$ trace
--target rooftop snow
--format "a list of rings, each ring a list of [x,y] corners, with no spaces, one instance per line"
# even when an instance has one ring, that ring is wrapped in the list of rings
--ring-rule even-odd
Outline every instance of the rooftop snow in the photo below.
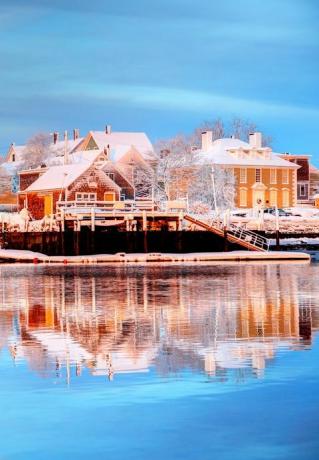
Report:
[[[52,166],[42,175],[24,191],[28,192],[34,191],[49,190],[62,189],[70,185],[89,168],[91,162],[82,162],[75,164],[71,164],[56,166]]]
[[[125,150],[123,154],[133,145],[142,155],[151,159],[154,157],[153,147],[149,139],[145,133],[141,132],[113,132],[108,134],[103,131],[90,131],[93,137],[98,146],[98,148],[102,150],[109,145],[111,149],[119,149],[119,152]]]
[[[199,150],[195,153],[196,163],[200,165],[209,164],[211,163],[216,164],[234,166],[280,167],[284,168],[297,169],[299,166],[291,162],[284,160],[270,150],[265,148],[258,149],[254,149],[247,143],[238,139],[228,138],[215,140],[208,151]],[[266,154],[268,150],[269,157],[260,155],[257,152],[259,151]],[[242,151],[242,155],[238,156],[232,150],[238,152]],[[249,151],[249,153],[245,153],[244,150]]]

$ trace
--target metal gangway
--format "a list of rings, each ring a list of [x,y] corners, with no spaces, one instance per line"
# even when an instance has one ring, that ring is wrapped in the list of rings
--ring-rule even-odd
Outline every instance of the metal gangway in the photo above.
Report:
[[[244,229],[244,228],[234,224],[229,224],[225,228],[222,221],[216,219],[209,223],[204,222],[204,221],[192,216],[188,214],[184,214],[184,219],[194,224],[199,227],[211,232],[217,235],[222,237],[226,237],[229,242],[238,244],[248,250],[265,252],[269,250],[269,240],[266,238],[254,232]]]

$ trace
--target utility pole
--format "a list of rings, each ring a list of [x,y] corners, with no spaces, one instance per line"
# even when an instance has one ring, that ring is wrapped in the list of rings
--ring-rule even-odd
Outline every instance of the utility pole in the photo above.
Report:
[[[218,211],[216,195],[215,177],[215,170],[213,165],[212,164],[211,171],[212,187],[213,191],[213,195],[215,211],[218,216]]]
[[[65,165],[69,163],[68,152],[68,133],[66,129],[64,132],[64,163]]]

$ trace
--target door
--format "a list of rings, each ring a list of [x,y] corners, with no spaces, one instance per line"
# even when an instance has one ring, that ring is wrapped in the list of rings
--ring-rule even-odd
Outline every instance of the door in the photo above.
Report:
[[[113,192],[105,192],[104,195],[104,201],[108,201],[113,202],[115,201],[115,193]]]
[[[265,192],[262,190],[254,190],[253,193],[253,207],[260,206],[264,206],[265,200]]]
[[[45,195],[44,198],[44,215],[47,216],[53,213],[53,199],[52,195]]]

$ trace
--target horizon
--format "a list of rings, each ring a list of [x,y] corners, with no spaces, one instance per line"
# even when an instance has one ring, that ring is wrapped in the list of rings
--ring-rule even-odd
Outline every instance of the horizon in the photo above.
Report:
[[[317,31],[319,7],[316,1],[280,0],[257,5],[253,0],[228,0],[221,5],[214,1],[204,0],[199,9],[189,0],[163,0],[150,6],[145,0],[138,0],[133,4],[126,0],[119,4],[112,0],[106,5],[102,0],[92,0],[89,6],[78,0],[73,1],[72,7],[59,0],[52,5],[47,1],[31,0],[26,7],[18,0],[3,0],[0,14],[1,36],[0,48],[2,59],[6,64],[1,73],[0,154],[5,155],[12,141],[17,145],[23,144],[36,133],[79,129],[83,136],[90,130],[103,130],[105,124],[111,124],[114,131],[143,131],[154,141],[181,133],[187,134],[204,121],[220,117],[226,122],[235,116],[254,122],[259,130],[273,138],[273,150],[278,153],[309,154],[313,164],[319,164],[319,149],[317,141],[319,114],[319,97],[317,87],[319,64],[319,37]]]

